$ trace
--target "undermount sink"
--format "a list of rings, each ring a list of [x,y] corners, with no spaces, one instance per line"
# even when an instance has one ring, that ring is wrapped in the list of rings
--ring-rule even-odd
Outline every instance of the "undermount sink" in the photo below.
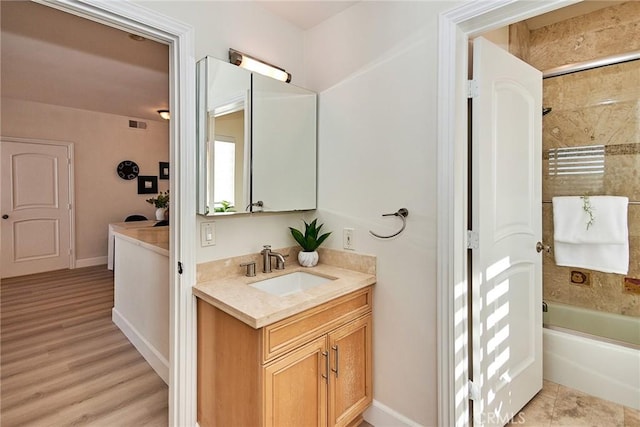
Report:
[[[270,294],[282,297],[307,290],[336,279],[320,276],[305,272],[299,271],[260,281],[250,285],[253,288],[261,290]]]

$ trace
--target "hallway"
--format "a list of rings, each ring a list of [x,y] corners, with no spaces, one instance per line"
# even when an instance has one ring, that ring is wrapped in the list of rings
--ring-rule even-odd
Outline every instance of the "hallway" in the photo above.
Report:
[[[168,422],[168,388],[127,339],[111,321],[111,309],[113,305],[113,274],[105,265],[71,270],[63,270],[2,280],[0,298],[1,318],[1,356],[0,423],[3,427],[19,426],[112,425],[128,426],[133,425],[166,426]]]

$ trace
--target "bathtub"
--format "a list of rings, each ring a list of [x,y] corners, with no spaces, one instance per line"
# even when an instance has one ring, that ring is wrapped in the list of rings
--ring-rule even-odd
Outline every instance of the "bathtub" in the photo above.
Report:
[[[606,313],[551,302],[547,302],[548,311],[544,316],[543,343],[543,376],[547,380],[567,386],[585,393],[640,410],[640,318]],[[585,332],[585,327],[588,323],[597,326],[595,333],[602,335],[612,332],[609,337],[598,336]],[[631,338],[632,343],[619,341],[622,337]]]

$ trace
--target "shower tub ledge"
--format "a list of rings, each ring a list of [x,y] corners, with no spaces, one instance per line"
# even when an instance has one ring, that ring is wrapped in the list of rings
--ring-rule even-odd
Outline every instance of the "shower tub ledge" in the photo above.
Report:
[[[544,371],[543,375],[545,379],[634,409],[640,410],[640,349],[618,345],[592,338],[587,335],[556,328],[551,329],[546,327],[543,330],[543,346],[544,352],[543,361]]]

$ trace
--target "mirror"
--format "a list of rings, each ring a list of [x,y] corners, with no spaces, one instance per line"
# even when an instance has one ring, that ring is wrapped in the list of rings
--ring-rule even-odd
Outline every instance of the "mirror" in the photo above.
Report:
[[[249,203],[250,167],[250,103],[251,73],[234,65],[207,57],[197,63],[197,115],[197,160],[198,170],[197,213],[210,216],[215,213],[242,212]]]
[[[197,213],[204,215],[225,215],[233,213],[264,212],[277,212],[316,209],[316,94],[312,92],[238,67],[211,57],[207,57],[197,63],[198,109],[197,131],[198,143],[198,202]]]

